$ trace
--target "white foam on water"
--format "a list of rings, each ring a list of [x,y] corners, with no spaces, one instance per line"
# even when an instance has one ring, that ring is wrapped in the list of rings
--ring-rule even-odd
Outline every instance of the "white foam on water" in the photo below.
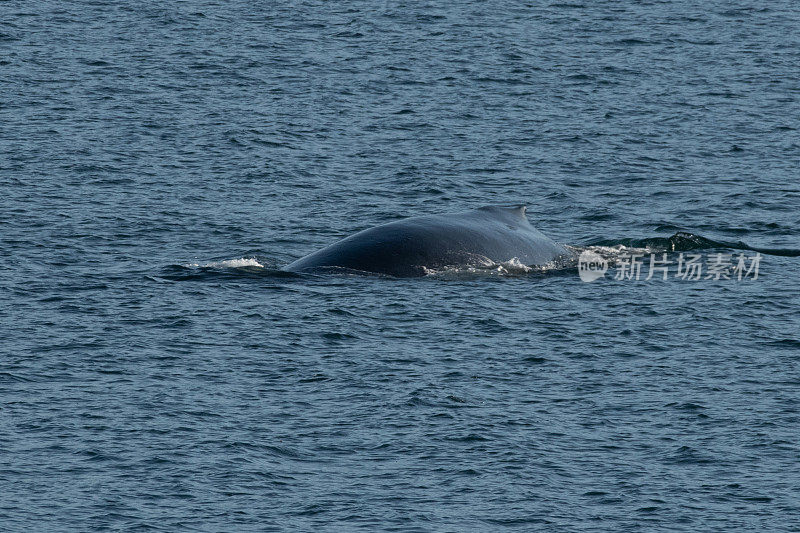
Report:
[[[622,258],[626,258],[632,255],[637,255],[646,256],[657,251],[649,247],[630,247],[620,244],[612,246],[589,246],[580,248],[576,247],[572,247],[573,250],[589,251],[594,252],[606,260],[612,267]]]
[[[197,263],[188,264],[187,266],[197,268],[197,267],[208,268],[231,268],[254,267],[264,268],[264,265],[260,263],[254,258],[242,258],[226,260],[201,264]]]
[[[531,273],[545,273],[549,271],[561,270],[573,266],[574,261],[569,258],[558,259],[542,265],[529,266],[525,264],[517,258],[513,258],[503,262],[494,262],[488,259],[469,266],[454,266],[437,269],[424,268],[425,276],[434,276],[457,277],[466,276],[471,277],[476,275],[481,276],[508,276],[510,277],[521,276]]]
[[[500,274],[507,274],[512,275],[519,274],[523,274],[531,272],[533,268],[522,263],[519,259],[516,257],[504,262],[498,263],[494,269]]]

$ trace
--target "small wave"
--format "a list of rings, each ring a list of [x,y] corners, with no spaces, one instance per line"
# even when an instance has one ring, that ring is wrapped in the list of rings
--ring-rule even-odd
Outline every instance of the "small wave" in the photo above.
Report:
[[[543,274],[559,272],[576,267],[575,256],[563,256],[542,265],[526,265],[516,257],[504,262],[496,262],[484,257],[480,260],[468,265],[450,266],[434,269],[422,267],[426,277],[432,277],[449,279],[466,277],[470,278],[483,276],[516,277],[534,274]]]
[[[578,254],[584,251],[590,251],[596,253],[608,262],[612,266],[616,265],[620,259],[628,258],[633,255],[646,255],[664,250],[654,249],[648,246],[643,247],[629,246],[621,243],[616,245],[591,245],[583,247],[570,247]]]
[[[458,265],[442,267],[437,269],[422,267],[426,276],[442,274],[456,274],[460,273],[475,274],[479,273],[486,274],[509,275],[521,275],[526,274],[533,269],[523,263],[516,257],[504,262],[494,262],[487,258],[481,258],[474,263],[469,265]]]
[[[226,260],[206,263],[194,263],[183,265],[190,268],[233,268],[254,267],[263,268],[266,266],[259,262],[256,258],[252,257],[253,258],[243,258]]]
[[[240,280],[250,278],[258,279],[269,278],[278,278],[282,279],[299,277],[297,273],[288,272],[278,268],[274,261],[269,258],[252,256],[229,259],[221,259],[212,261],[174,264],[164,266],[158,271],[147,276],[151,281],[160,282],[215,280],[225,279]]]
[[[679,252],[696,250],[719,249],[748,250],[770,255],[794,257],[800,256],[800,250],[794,249],[775,249],[756,247],[751,246],[741,241],[733,242],[713,240],[702,236],[687,232],[678,232],[670,237],[656,237],[640,239],[597,240],[588,244],[587,248],[602,254],[605,250],[612,254],[629,253],[644,253]]]

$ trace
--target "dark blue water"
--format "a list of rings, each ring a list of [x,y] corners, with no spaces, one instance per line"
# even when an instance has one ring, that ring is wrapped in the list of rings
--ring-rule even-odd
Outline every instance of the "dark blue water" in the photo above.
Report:
[[[327,528],[332,531],[796,531],[800,520],[800,271],[793,253],[762,256],[758,280],[580,280],[575,267],[531,272],[502,268],[400,280],[350,275],[290,275],[277,268],[357,230],[408,216],[462,211],[487,204],[526,203],[533,226],[570,246],[643,247],[683,231],[712,240],[705,250],[737,254],[748,247],[796,252],[800,245],[800,9],[795,2],[459,2],[108,2],[0,2],[0,529],[4,531],[295,531]]]

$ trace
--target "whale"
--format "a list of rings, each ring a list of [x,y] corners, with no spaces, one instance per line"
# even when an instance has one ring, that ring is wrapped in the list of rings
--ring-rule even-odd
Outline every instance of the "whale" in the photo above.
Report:
[[[490,205],[462,213],[425,215],[398,220],[363,230],[286,265],[283,270],[298,273],[329,271],[348,271],[397,277],[420,277],[447,268],[480,267],[515,260],[527,266],[541,266],[571,255],[567,249],[535,229],[528,221],[525,205],[505,206]]]

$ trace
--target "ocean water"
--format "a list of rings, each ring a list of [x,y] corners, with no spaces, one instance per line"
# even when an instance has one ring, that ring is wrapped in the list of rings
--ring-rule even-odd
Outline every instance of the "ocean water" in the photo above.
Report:
[[[799,531],[800,517],[800,257],[800,9],[795,2],[587,2],[213,2],[11,1],[0,5],[0,531]],[[612,263],[604,278],[584,284],[575,265],[532,270],[510,263],[402,279],[346,274],[294,275],[279,267],[355,231],[408,216],[462,211],[489,204],[527,204],[530,223],[559,242],[604,254]],[[763,249],[757,279],[613,279],[625,251],[751,254]],[[669,246],[682,231],[690,245]]]

